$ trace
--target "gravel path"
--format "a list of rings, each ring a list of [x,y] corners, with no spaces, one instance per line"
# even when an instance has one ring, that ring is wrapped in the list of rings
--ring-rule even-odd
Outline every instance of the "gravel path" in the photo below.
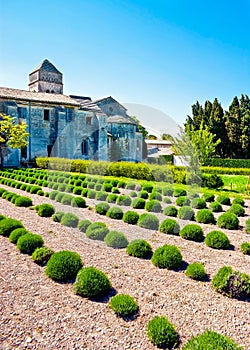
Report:
[[[179,348],[193,335],[197,335],[207,328],[231,337],[246,350],[250,350],[250,303],[227,298],[215,292],[211,286],[211,282],[197,282],[186,277],[183,270],[176,272],[156,268],[151,262],[129,257],[124,250],[115,250],[106,246],[103,242],[91,241],[77,229],[71,229],[54,222],[49,218],[41,218],[32,210],[17,207],[0,197],[0,213],[21,220],[27,229],[43,236],[46,245],[56,251],[66,249],[78,252],[81,256],[85,266],[94,266],[107,273],[117,293],[128,293],[136,299],[140,308],[139,316],[134,320],[128,322],[116,316],[108,306],[108,300],[101,302],[94,302],[74,295],[72,284],[59,284],[46,277],[43,268],[36,265],[29,256],[19,253],[15,245],[11,244],[7,238],[0,236],[1,255],[0,264],[0,288],[1,332],[0,349],[86,349],[90,350],[113,349],[137,349],[144,350],[157,349],[148,340],[146,334],[146,324],[155,315],[166,315],[175,326],[180,336],[181,342]],[[210,249],[205,244],[187,241],[177,236],[168,236],[156,231],[152,231],[101,216],[90,209],[80,209],[62,205],[46,198],[24,193],[32,198],[34,204],[51,202],[59,210],[76,213],[80,219],[88,218],[92,221],[105,221],[109,228],[120,230],[126,234],[129,240],[140,237],[148,240],[154,249],[164,244],[175,244],[179,247],[186,262],[202,261],[211,279],[222,265],[229,265],[238,270],[250,274],[250,256],[245,256],[238,250],[243,241],[250,241],[250,237],[242,231],[225,231],[234,246],[234,250],[222,251]],[[215,226],[204,225],[205,233]],[[9,188],[11,192],[23,193],[22,191]],[[93,206],[95,202],[87,199],[88,204]],[[250,202],[248,202],[248,216]],[[242,225],[245,218],[241,218]]]

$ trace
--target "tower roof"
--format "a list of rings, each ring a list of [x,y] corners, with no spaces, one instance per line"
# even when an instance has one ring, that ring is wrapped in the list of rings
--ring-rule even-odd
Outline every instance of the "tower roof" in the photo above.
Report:
[[[48,71],[46,72],[51,72],[55,73],[62,74],[61,72],[57,70],[57,69],[49,60],[45,59],[29,74],[31,74],[39,70]]]

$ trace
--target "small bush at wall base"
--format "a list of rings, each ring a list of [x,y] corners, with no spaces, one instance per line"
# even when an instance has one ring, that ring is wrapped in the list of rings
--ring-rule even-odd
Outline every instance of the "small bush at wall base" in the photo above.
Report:
[[[5,218],[7,219],[2,219],[0,222],[0,235],[7,237],[9,237],[10,233],[17,228],[23,228],[23,226],[22,222],[11,218]]]
[[[122,220],[127,223],[129,224],[133,224],[133,225],[137,224],[139,218],[139,214],[137,212],[133,211],[126,211],[128,212],[124,213]]]
[[[65,250],[53,254],[49,260],[47,264],[45,272],[48,277],[51,278],[56,281],[62,282],[66,282],[70,281],[75,278],[79,270],[82,268],[83,264],[80,255],[74,252],[73,252]]]
[[[164,212],[163,210],[164,215],[168,216],[177,217],[178,211],[176,207],[174,206],[167,206],[164,210]]]
[[[100,222],[96,222],[91,224],[90,224],[86,230],[86,236],[91,239],[95,240],[99,240],[103,241],[105,237],[109,231],[109,230],[104,223]]]
[[[54,209],[53,205],[44,203],[44,204],[37,205],[35,208],[39,216],[44,217],[50,217],[55,213],[55,209]]]
[[[121,220],[123,216],[123,212],[121,208],[119,207],[113,206],[115,207],[111,207],[107,212],[106,215],[111,218],[113,219],[120,220]]]
[[[95,205],[95,210],[98,214],[102,215],[106,215],[107,212],[110,208],[109,204],[105,202],[102,202]]]
[[[88,227],[92,222],[90,220],[86,219],[85,220],[81,220],[78,224],[78,228],[81,232],[85,233]]]
[[[77,275],[76,280],[74,284],[74,290],[77,295],[91,299],[97,298],[107,294],[110,290],[111,286],[109,279],[106,274],[99,270],[94,267],[87,267],[80,270]]]
[[[153,214],[149,214],[143,213],[145,214],[141,214],[138,221],[138,226],[142,227],[143,228],[154,230],[158,230],[159,226],[159,220],[157,216]]]
[[[126,249],[127,254],[134,257],[145,259],[149,259],[151,258],[153,253],[151,245],[146,241],[142,239],[137,239],[132,241],[128,244],[128,245]]]
[[[104,241],[107,245],[108,246],[114,248],[126,248],[128,244],[128,241],[126,237],[122,232],[115,231],[111,231],[109,232],[108,232],[104,239]]]
[[[180,236],[185,239],[190,240],[197,242],[202,242],[204,238],[203,230],[202,229],[199,225],[195,224],[188,224],[182,228],[180,232]]]
[[[32,260],[39,265],[43,266],[46,265],[50,258],[54,252],[50,248],[46,247],[39,247],[41,248],[36,248],[34,252],[32,254]]]
[[[178,216],[180,219],[187,220],[193,220],[194,218],[195,214],[194,210],[191,207],[187,206],[182,206],[184,207],[180,207],[178,211]]]
[[[222,206],[219,202],[215,201],[216,202],[211,202],[209,206],[209,209],[213,212],[222,212],[223,210]]]
[[[202,209],[198,211],[196,215],[195,220],[200,223],[209,224],[215,224],[216,221],[214,216],[212,212],[208,209]]]
[[[160,224],[159,231],[168,234],[179,235],[180,230],[180,226],[178,222],[176,220],[172,219],[166,219]]]
[[[29,233],[29,231],[24,228],[18,228],[16,229],[15,229],[10,233],[9,238],[10,242],[14,243],[15,245],[17,242],[19,237],[27,233]]]
[[[16,198],[14,204],[19,207],[27,207],[32,206],[32,200],[28,197],[22,196],[20,196]]]
[[[119,294],[111,298],[109,305],[112,310],[119,316],[124,317],[129,317],[135,315],[138,311],[139,307],[134,298],[129,295],[123,294]]]
[[[239,227],[239,221],[238,217],[235,214],[227,212],[219,216],[217,223],[217,225],[221,228],[225,228],[231,230],[237,230]]]
[[[175,348],[178,344],[178,334],[175,329],[175,328],[169,321],[166,317],[162,316],[157,316],[155,317],[147,323],[147,335],[149,339],[152,343],[158,347],[171,349]]]
[[[209,232],[206,236],[205,240],[205,244],[209,247],[216,249],[229,249],[230,247],[230,242],[228,238],[224,232],[216,230]]]
[[[42,236],[35,234],[31,233],[27,233],[25,234],[20,236],[17,241],[17,247],[20,251],[22,253],[31,255],[37,247],[38,248],[43,247],[44,243]]]
[[[244,254],[246,255],[250,255],[250,243],[248,242],[243,242],[240,247],[240,251]]]
[[[180,251],[176,246],[172,245],[165,245],[155,250],[151,259],[152,263],[156,266],[160,268],[166,268],[170,270],[174,270],[179,268],[182,264],[182,256]]]
[[[187,276],[195,280],[197,280],[201,281],[205,279],[207,275],[203,264],[201,263],[195,262],[187,266],[185,273],[186,275]]]
[[[63,215],[60,222],[61,222],[62,225],[69,227],[76,228],[79,222],[79,219],[75,214],[71,213],[67,213]]]

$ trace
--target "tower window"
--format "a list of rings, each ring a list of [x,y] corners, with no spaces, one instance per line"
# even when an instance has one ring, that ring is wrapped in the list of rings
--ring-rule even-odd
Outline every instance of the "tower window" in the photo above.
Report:
[[[88,141],[87,140],[83,140],[82,144],[81,145],[81,150],[83,155],[87,155],[88,153]]]
[[[92,125],[92,117],[86,117],[86,125]]]
[[[44,109],[44,119],[45,121],[49,121],[50,111],[48,109]]]
[[[52,145],[47,145],[47,152],[49,158],[51,155],[52,149]]]

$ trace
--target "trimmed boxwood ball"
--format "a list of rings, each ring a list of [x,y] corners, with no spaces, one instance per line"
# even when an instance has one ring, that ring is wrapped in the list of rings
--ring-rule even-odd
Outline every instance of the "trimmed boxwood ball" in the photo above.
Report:
[[[148,199],[149,195],[147,191],[143,190],[139,192],[138,196],[139,198]]]
[[[69,227],[76,228],[79,222],[79,219],[75,214],[71,213],[67,213],[63,215],[60,222],[63,225]]]
[[[132,207],[135,209],[144,209],[146,204],[146,200],[143,198],[137,198],[135,199],[134,199],[132,203]]]
[[[62,198],[64,195],[65,194],[60,192],[56,195],[55,200],[55,201],[60,202],[61,202]]]
[[[178,211],[178,209],[174,206],[167,206],[163,211],[164,215],[168,216],[177,217]]]
[[[86,230],[86,236],[91,239],[95,240],[99,240],[103,241],[105,237],[109,231],[109,230],[104,223],[100,222],[96,222],[91,224],[90,224]]]
[[[154,186],[149,183],[145,183],[144,185],[143,183],[142,190],[144,191],[148,191],[146,192],[151,193],[153,190]]]
[[[90,299],[94,299],[108,294],[111,288],[111,284],[109,278],[105,273],[94,267],[87,267],[82,269],[78,272],[74,286],[74,290],[76,294]]]
[[[118,316],[123,317],[127,317],[135,315],[138,311],[139,307],[134,298],[129,295],[125,294],[119,294],[117,295],[112,297],[109,304],[110,307]]]
[[[246,233],[250,234],[250,218],[246,220],[245,225],[245,229],[244,229]]]
[[[172,187],[166,186],[167,187],[163,187],[162,190],[162,194],[165,196],[171,196],[173,195],[173,191],[174,191]]]
[[[213,212],[222,212],[223,210],[222,206],[219,202],[215,201],[216,202],[211,202],[209,206],[209,209]]]
[[[115,231],[112,231],[108,232],[104,239],[104,241],[107,245],[108,246],[114,248],[126,248],[128,244],[128,241],[124,233],[120,232],[113,230]]]
[[[178,222],[176,220],[172,219],[166,219],[160,224],[159,231],[164,233],[169,234],[178,235],[180,231],[180,226]]]
[[[152,263],[156,266],[160,268],[166,268],[170,270],[174,270],[179,268],[182,264],[182,256],[180,251],[177,246],[171,245],[167,245],[167,244],[162,246],[155,250],[151,259]]]
[[[61,203],[65,205],[71,205],[71,202],[74,197],[72,195],[68,194],[64,194],[61,200]]]
[[[239,204],[232,204],[230,208],[227,211],[227,212],[232,213],[233,213],[238,217],[243,217],[245,214],[245,209]]]
[[[206,203],[205,199],[201,198],[197,198],[199,197],[195,198],[191,201],[191,207],[197,209],[202,209],[206,208]]]
[[[214,202],[215,198],[215,195],[213,193],[209,192],[205,192],[202,196],[201,198],[202,198],[207,202]]]
[[[141,214],[138,221],[138,226],[142,227],[143,228],[154,230],[158,230],[159,226],[159,220],[157,216],[153,214],[149,214],[145,213],[143,214]]]
[[[29,233],[29,231],[27,229],[23,228],[19,228],[15,229],[10,233],[9,238],[10,242],[14,243],[15,244],[16,244],[19,237],[27,233]]]
[[[147,335],[149,339],[152,343],[158,347],[163,348],[173,349],[174,348],[178,345],[178,340],[179,338],[174,326],[173,326],[165,316],[156,316],[148,322],[147,327]]]
[[[187,266],[185,273],[186,275],[187,276],[195,280],[197,280],[201,281],[205,279],[207,275],[203,264],[198,262],[195,262]]]
[[[117,197],[116,204],[126,206],[130,206],[132,201],[130,197],[129,196],[121,195]]]
[[[185,190],[181,188],[175,188],[173,192],[173,196],[175,197],[186,196],[187,194],[186,190]]]
[[[211,349],[232,350],[243,350],[243,347],[239,347],[234,341],[226,336],[220,334],[210,330],[207,330],[201,334],[198,335],[191,338],[182,348],[182,350],[200,350]]]
[[[73,194],[80,195],[81,195],[81,193],[83,189],[82,187],[78,186],[77,186],[73,188]]]
[[[72,207],[85,208],[87,207],[85,199],[81,197],[78,196],[73,198],[72,197],[71,204]]]
[[[110,209],[110,205],[109,204],[105,202],[102,202],[95,205],[95,210],[98,214],[102,215],[106,215],[107,211]]]
[[[117,194],[109,194],[107,198],[107,202],[110,203],[116,203],[116,200],[118,196]]]
[[[42,266],[46,265],[48,261],[54,252],[54,251],[47,247],[39,247],[41,248],[36,248],[32,254],[32,260],[37,264]]]
[[[202,229],[199,225],[195,224],[188,224],[181,229],[180,234],[181,237],[187,240],[189,240],[197,242],[202,242],[204,238],[203,230]]]
[[[162,195],[158,192],[154,191],[150,194],[149,199],[151,200],[155,200],[162,201]]]
[[[135,191],[131,191],[129,194],[130,198],[131,196],[132,198],[137,197],[137,193]]]
[[[181,206],[188,206],[190,203],[190,199],[186,196],[179,196],[176,200],[176,205]]]
[[[145,209],[150,212],[154,212],[158,213],[161,212],[162,208],[162,206],[160,202],[161,201],[155,200],[148,200],[150,201],[146,202]]]
[[[231,230],[237,230],[239,227],[239,220],[237,216],[233,213],[227,212],[219,216],[217,223],[217,225],[221,228],[223,228]]]
[[[25,234],[20,236],[17,241],[17,247],[20,251],[22,253],[31,255],[34,251],[35,249],[43,246],[44,245],[44,241],[41,235],[31,233],[27,233]]]
[[[82,260],[79,254],[71,251],[65,250],[64,251],[60,251],[53,254],[52,255],[47,264],[45,271],[46,275],[56,281],[63,282],[67,282],[73,280],[76,276],[78,272],[82,267],[83,265]]]
[[[96,200],[105,201],[107,199],[108,193],[103,191],[98,191],[100,192],[96,192],[95,198]]]
[[[193,220],[195,215],[195,213],[193,209],[189,206],[182,206],[184,207],[180,207],[178,211],[178,216],[180,219],[187,220]]]
[[[11,218],[5,218],[7,219],[2,219],[0,222],[0,235],[7,237],[9,237],[10,233],[14,230],[18,228],[23,228],[23,226],[22,222]]]
[[[87,229],[90,225],[92,222],[90,220],[86,219],[85,220],[81,220],[78,224],[78,228],[81,232],[85,233]]]
[[[163,201],[165,202],[163,203],[169,204],[173,203],[172,202],[170,198],[169,197],[165,197]]]
[[[127,223],[129,224],[133,224],[133,225],[137,224],[139,218],[139,214],[137,212],[133,211],[126,211],[128,212],[124,213],[122,220]]]
[[[200,223],[209,224],[215,224],[216,221],[214,216],[212,212],[208,209],[202,209],[198,211],[196,215],[195,220]]]
[[[106,192],[111,192],[113,187],[113,185],[109,183],[104,183],[102,187],[102,190]]]
[[[216,200],[218,202],[222,204],[223,205],[228,205],[232,204],[230,202],[230,198],[228,196],[224,195],[219,195]]]
[[[242,206],[243,208],[245,205],[245,201],[241,198],[243,197],[237,196],[239,197],[235,197],[232,202],[232,204],[238,204]]]
[[[206,235],[205,240],[205,244],[209,247],[216,249],[229,249],[230,247],[230,242],[228,238],[224,232],[217,230],[213,230]]]
[[[54,200],[56,196],[59,192],[57,191],[51,191],[49,194],[49,198],[53,200]]]
[[[51,217],[55,212],[54,206],[50,204],[45,203],[43,204],[37,205],[35,208],[35,209],[37,212],[39,216],[44,217]]]
[[[240,247],[240,251],[244,254],[246,255],[250,255],[250,243],[248,242],[243,242]]]
[[[52,215],[52,220],[56,222],[61,222],[61,220],[63,216],[65,213],[60,211],[58,212],[56,212],[56,213]]]
[[[126,251],[128,255],[139,258],[146,259],[151,259],[153,253],[151,245],[146,241],[142,239],[138,239],[131,241],[126,248]]]
[[[116,206],[112,207],[107,211],[106,216],[107,216],[113,219],[120,220],[121,220],[123,216],[123,212],[121,208],[119,207]]]

